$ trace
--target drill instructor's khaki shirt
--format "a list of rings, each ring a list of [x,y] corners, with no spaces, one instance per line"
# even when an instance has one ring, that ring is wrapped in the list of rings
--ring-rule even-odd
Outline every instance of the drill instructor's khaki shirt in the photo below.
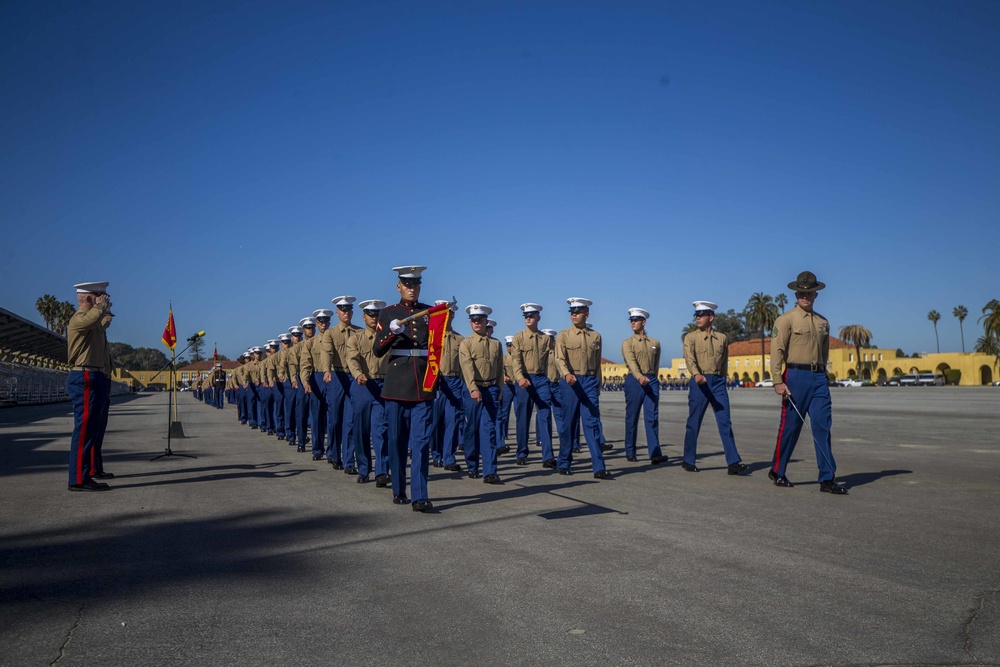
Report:
[[[787,363],[802,364],[815,364],[819,370],[825,370],[829,353],[829,321],[816,312],[808,313],[797,305],[794,309],[779,316],[772,330],[770,362],[771,376],[776,383],[782,378]]]

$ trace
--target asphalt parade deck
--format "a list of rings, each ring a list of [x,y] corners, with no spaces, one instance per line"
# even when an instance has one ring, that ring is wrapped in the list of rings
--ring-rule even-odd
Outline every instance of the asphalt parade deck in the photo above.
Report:
[[[141,394],[114,401],[105,447],[106,468],[116,474],[110,493],[70,493],[66,489],[70,404],[0,410],[0,504],[0,664],[13,666],[312,665],[963,665],[1000,663],[1000,388],[834,389],[833,448],[849,497],[820,493],[809,427],[805,429],[787,474],[796,488],[775,488],[766,477],[779,413],[772,390],[737,390],[731,394],[737,444],[752,474],[728,477],[712,413],[705,416],[698,474],[679,468],[687,393],[664,391],[661,403],[661,433],[670,464],[627,463],[623,451],[623,395],[601,395],[612,481],[593,480],[585,452],[568,478],[542,468],[533,443],[531,466],[517,467],[511,454],[501,458],[502,487],[432,468],[430,494],[436,511],[425,515],[391,504],[391,492],[362,484],[276,439],[237,425],[232,405],[217,411],[182,393],[179,407],[186,438],[172,442],[174,451],[199,457],[149,460],[165,449],[167,395]]]

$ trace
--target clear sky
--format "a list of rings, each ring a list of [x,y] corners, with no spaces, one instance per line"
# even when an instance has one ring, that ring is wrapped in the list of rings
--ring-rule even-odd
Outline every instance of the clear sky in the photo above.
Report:
[[[691,320],[693,299],[709,299],[740,311],[753,291],[777,294],[805,268],[828,284],[815,305],[834,327],[862,323],[882,347],[935,351],[928,311],[938,309],[942,351],[961,349],[953,307],[967,306],[966,348],[982,333],[975,321],[988,299],[1000,297],[997,262],[1000,239],[1000,2],[626,2],[69,2],[43,0],[0,4],[0,226],[0,306],[39,322],[34,300],[46,292],[72,301],[74,282],[108,279],[117,317],[109,337],[136,346],[157,347],[171,300],[181,338],[202,328],[228,357],[274,336],[340,294],[395,300],[395,264],[426,264],[423,300],[451,297],[493,306],[500,336],[524,327],[517,305],[528,300],[544,304],[543,327],[568,327],[567,296],[592,298],[592,321],[605,338],[605,356],[619,360],[630,305],[651,310],[648,332],[662,340],[666,358],[680,355],[680,330]]]

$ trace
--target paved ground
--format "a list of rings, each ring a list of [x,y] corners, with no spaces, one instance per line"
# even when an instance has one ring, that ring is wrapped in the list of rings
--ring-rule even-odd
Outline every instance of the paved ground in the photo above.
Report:
[[[437,512],[424,516],[391,504],[389,492],[362,485],[274,439],[236,425],[232,408],[219,412],[181,395],[181,419],[188,437],[173,448],[199,457],[149,460],[165,447],[166,395],[144,394],[114,403],[106,446],[107,468],[117,474],[111,493],[83,494],[65,491],[69,405],[0,410],[0,665],[354,665],[1000,665],[1000,389],[834,389],[834,451],[850,497],[819,493],[813,449],[807,428],[788,473],[797,488],[777,489],[765,478],[779,410],[771,390],[740,390],[732,394],[737,441],[753,472],[748,478],[728,477],[710,415],[702,435],[700,473],[626,462],[621,449],[622,395],[603,395],[606,434],[617,446],[608,461],[616,480],[595,481],[583,460],[572,478],[552,475],[536,462],[524,470],[503,457],[503,488],[436,472],[429,487]],[[681,451],[686,394],[664,392],[662,432],[671,458]]]

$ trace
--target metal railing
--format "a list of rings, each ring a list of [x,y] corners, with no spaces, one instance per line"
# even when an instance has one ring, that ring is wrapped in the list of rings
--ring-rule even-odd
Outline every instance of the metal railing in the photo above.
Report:
[[[23,365],[7,362],[0,362],[0,405],[24,405],[41,404],[68,401],[67,385],[68,371]],[[129,393],[128,385],[120,382],[112,382],[111,395],[119,395]]]

